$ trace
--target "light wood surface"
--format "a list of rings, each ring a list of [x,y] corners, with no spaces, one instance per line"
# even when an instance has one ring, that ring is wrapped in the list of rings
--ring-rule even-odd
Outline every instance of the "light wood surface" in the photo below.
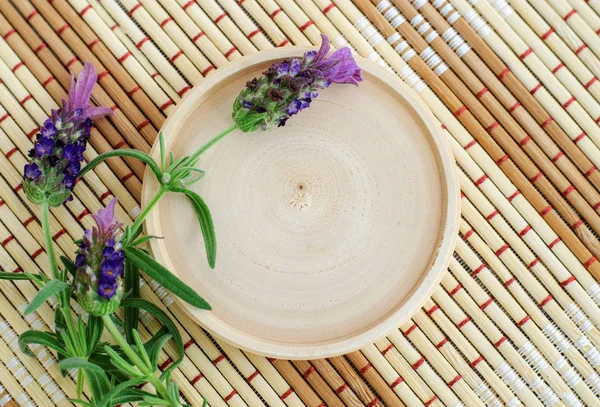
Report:
[[[214,217],[218,248],[217,267],[212,271],[206,263],[202,237],[190,203],[182,196],[167,196],[148,219],[147,233],[167,237],[151,244],[156,258],[212,303],[215,312],[204,312],[188,307],[188,312],[208,330],[242,348],[277,358],[314,358],[347,353],[377,339],[407,320],[436,287],[451,256],[457,231],[458,194],[452,157],[442,139],[439,124],[411,90],[373,62],[360,60],[366,80],[359,87],[335,86],[321,92],[310,108],[281,128],[263,133],[234,132],[204,155],[198,166],[208,172],[204,179],[192,187],[206,199]],[[285,49],[252,56],[219,71],[190,92],[163,126],[167,149],[179,156],[188,155],[231,123],[231,104],[246,81],[262,73],[275,59],[303,54],[301,49]],[[151,175],[146,175],[142,199],[149,200],[158,186]]]

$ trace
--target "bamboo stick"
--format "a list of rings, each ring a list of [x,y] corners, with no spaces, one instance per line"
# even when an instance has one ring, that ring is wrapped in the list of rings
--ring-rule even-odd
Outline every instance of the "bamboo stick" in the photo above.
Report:
[[[343,379],[335,370],[328,360],[324,359],[311,360],[311,363],[335,393],[337,397],[341,399],[345,406],[352,407],[357,407],[363,405],[354,392]]]
[[[544,38],[542,45],[538,50],[541,58],[549,58],[553,56],[543,46],[543,42],[559,57],[593,96],[598,100],[600,93],[600,85],[594,80],[594,76],[600,75],[600,61],[589,48],[563,21],[561,27],[567,34],[562,39],[555,31],[528,3],[518,0],[510,2],[516,10],[522,15],[523,19],[516,13],[510,13],[506,20],[516,29],[524,24],[530,26],[530,30],[523,27],[520,32],[524,40],[533,47],[540,46],[542,39],[535,36]],[[546,14],[550,21],[561,18],[548,7]],[[496,2],[497,7],[504,5]],[[592,81],[588,87],[584,85]],[[511,10],[509,5],[506,11]],[[550,66],[557,66],[556,63]]]
[[[0,31],[13,49],[19,50],[19,57],[24,59],[16,63],[13,67],[20,66],[19,70],[31,67],[38,76],[38,80],[50,91],[51,90],[55,98],[65,95],[57,82],[61,82],[64,87],[68,87],[70,79],[69,74],[55,58],[35,35],[31,28],[21,21],[16,10],[12,9],[6,15],[13,18],[20,28],[20,31],[35,49],[40,49],[37,54],[46,62],[50,63],[49,66],[55,68],[52,76],[44,69],[44,64],[40,63],[35,54],[5,19],[0,14]],[[125,147],[127,142],[113,130],[108,121],[104,119],[98,121],[98,125],[108,136],[113,145],[109,144],[103,137],[92,137],[90,143],[92,147],[101,153],[112,150],[112,146]],[[108,161],[110,167],[125,186],[137,197],[141,192],[141,185],[138,178],[130,175],[132,173],[120,158]],[[138,163],[132,160],[127,160],[127,164],[141,174],[142,168]],[[28,62],[27,66],[18,64],[22,62]],[[32,137],[38,129],[32,129]],[[97,93],[102,93],[99,88]],[[94,128],[91,132],[97,132]]]
[[[258,41],[262,42],[262,38],[253,39],[262,33],[265,40],[271,42],[263,48],[259,49],[267,49],[271,47],[271,43],[277,46],[289,43],[289,39],[287,39],[285,35],[269,16],[255,0],[244,0],[240,1],[226,1],[222,3],[226,10],[230,10],[241,15],[239,19],[234,17],[235,21],[242,19],[246,20],[250,16],[253,27],[248,24],[248,28],[253,30],[245,33],[247,38],[251,39],[258,45]],[[254,23],[258,24],[257,28]],[[241,16],[243,13],[244,17]]]
[[[170,15],[177,16],[187,15],[215,44],[227,59],[232,60],[239,58],[241,55],[237,48],[233,45],[229,39],[201,8],[194,2],[183,0],[166,0],[160,3],[166,8]]]
[[[295,45],[307,46],[312,45],[310,41],[296,25],[290,16],[280,8],[274,0],[258,0],[258,3],[264,10],[268,14],[268,18],[272,20],[283,32],[289,39],[285,38],[281,41],[274,40],[274,43],[279,47],[289,44],[290,42]]]
[[[558,81],[551,69],[556,71],[563,70],[564,66],[555,66],[551,68],[547,68],[535,53],[530,53],[522,62],[531,69],[540,80],[531,77],[520,79],[542,104],[545,99],[537,94],[542,91],[540,95],[544,94],[542,86],[538,86],[540,83],[547,87],[559,103],[564,106],[572,97],[571,93]],[[513,50],[516,55],[524,55],[529,48],[493,8],[487,2],[476,2],[475,6],[485,17]],[[588,137],[598,146],[600,142],[599,129],[595,122],[577,101],[568,105],[568,111],[571,116],[583,129]],[[524,75],[519,70],[515,55],[505,47],[495,33],[484,29],[482,37],[508,65],[518,76]],[[473,9],[463,0],[451,0],[452,5],[463,15],[469,14],[469,20],[478,25],[477,15],[469,11]],[[576,81],[572,81],[573,87],[580,84]],[[574,93],[575,88],[569,90]]]
[[[550,5],[577,34],[590,48],[599,58],[600,56],[600,44],[597,40],[597,34],[567,1],[563,0],[549,0],[545,3],[541,3],[537,0],[530,0],[531,4],[537,8],[541,5],[547,6]]]
[[[453,70],[460,73],[465,82],[464,86],[452,71],[448,70],[443,71],[446,67],[435,53],[410,25],[406,20],[395,28],[406,36],[408,40],[430,65],[443,80],[466,104],[467,108],[471,109],[488,131],[503,148],[508,154],[531,179],[540,178],[538,169],[532,161],[527,162],[527,157],[521,150],[516,142],[510,142],[505,131],[497,131],[498,123],[502,124],[522,147],[539,166],[559,190],[574,189],[564,176],[542,152],[535,142],[531,142],[530,133],[537,133],[540,137],[546,133],[528,116],[519,115],[520,122],[526,125],[527,134],[490,93],[482,90],[488,90],[439,37],[431,41],[432,46],[440,51]],[[423,22],[424,18],[408,3],[396,2],[404,14],[424,36],[436,34],[428,24]],[[593,205],[600,201],[600,197],[577,171],[569,161],[568,170],[576,177],[582,190],[587,186],[590,195],[589,199]],[[579,196],[571,202],[583,213],[587,213],[593,218],[597,217],[592,208],[583,202],[583,197]],[[495,121],[493,117],[485,111],[486,106],[500,122]],[[514,105],[515,100],[509,100],[504,102],[510,106]],[[468,94],[465,84],[470,87],[472,94]],[[572,194],[563,192],[563,196],[568,196]],[[384,11],[394,10],[388,7]],[[423,23],[416,24],[417,20]],[[410,52],[409,47],[405,52]],[[485,106],[477,102],[481,101]],[[596,219],[591,223],[597,223]],[[583,240],[587,239],[580,236]]]
[[[63,38],[67,46],[71,48],[80,59],[90,61],[94,64],[99,72],[106,71],[104,64],[114,76],[106,75],[99,82],[114,101],[123,109],[123,113],[130,119],[131,128],[124,135],[131,145],[140,150],[147,152],[156,135],[155,123],[162,125],[163,117],[145,94],[137,92],[130,97],[143,109],[144,114],[130,100],[123,89],[128,92],[135,88],[137,84],[106,47],[96,36],[75,11],[63,0],[55,0],[51,6],[47,2],[34,0],[35,9],[29,0],[17,3],[20,12],[29,16],[35,10],[40,11],[31,18],[30,23],[35,23],[39,33],[42,27],[49,37],[47,45],[51,48],[56,48]],[[64,63],[67,68],[76,63],[70,51],[64,48],[70,55],[65,54]],[[92,52],[88,44],[94,44]],[[117,85],[117,81],[121,84],[122,88]],[[67,24],[66,20],[70,21],[71,25]]]
[[[585,86],[592,78],[588,75],[577,76],[583,65],[580,60],[563,44],[559,48],[555,43],[555,50],[567,53],[562,55],[555,55],[546,43],[546,34],[552,39],[559,40],[554,42],[561,42],[559,38],[555,35],[556,31],[544,31],[537,35],[531,27],[536,23],[530,20],[538,14],[531,7],[527,7],[528,13],[524,15],[528,24],[521,20],[511,7],[503,0],[493,0],[492,4],[498,13],[503,16],[527,44],[544,63],[576,98],[579,103],[586,109],[592,118],[598,118],[598,87],[595,80],[587,90]],[[594,65],[598,65],[598,60],[588,47],[583,47],[582,51],[585,55],[590,54]],[[572,46],[580,42],[579,48],[583,43],[579,40],[572,40]],[[559,18],[560,21],[568,31],[568,26]],[[547,7],[547,11],[552,11],[551,7]],[[537,36],[541,35],[545,42]],[[578,38],[573,32],[573,37]],[[595,99],[590,95],[594,95]]]
[[[518,81],[502,82],[498,80],[496,74],[491,71],[468,44],[461,45],[465,42],[462,38],[436,10],[430,3],[423,3],[418,9],[448,44],[454,45],[454,51],[477,75],[499,99],[507,110],[522,123],[524,127],[552,161],[575,183],[581,183],[581,177],[572,175],[575,171],[569,162],[563,164],[562,159],[564,152],[595,187],[600,190],[600,172],[596,172],[592,163],[554,121],[548,123],[549,115],[522,84]],[[594,207],[598,202],[591,195],[587,195],[586,188],[580,188],[581,193],[586,194],[586,198]],[[546,133],[531,120],[532,115],[539,124],[549,123],[545,127]],[[467,24],[465,29],[471,36],[476,35]],[[443,40],[440,38],[432,38],[432,44]],[[511,91],[518,97],[519,101],[510,93]],[[487,91],[483,88],[477,93]],[[575,181],[574,177],[578,177],[580,181]],[[450,17],[453,15],[448,13],[446,15]],[[427,34],[423,34],[424,38],[427,38]],[[499,60],[494,54],[493,58]],[[554,145],[553,140],[559,145]]]
[[[302,377],[294,367],[290,361],[276,359],[272,361],[272,363],[286,381],[291,384],[293,390],[308,407],[324,406],[324,404],[314,391]]]
[[[596,31],[600,28],[600,18],[588,3],[590,1],[578,0],[569,0],[569,3],[580,15],[593,30]]]
[[[163,76],[161,76],[143,54],[123,32],[116,22],[109,17],[107,12],[94,0],[69,0],[70,5],[83,19],[117,59],[122,61],[123,66],[132,76],[139,85],[139,88],[134,88],[128,91],[128,96],[140,90],[143,90],[157,106],[163,106],[173,97],[179,97]],[[174,109],[171,105],[162,110],[167,115]],[[132,57],[125,57],[129,51]]]
[[[330,362],[348,385],[351,390],[355,393],[364,405],[366,405],[371,402],[379,403],[379,400],[360,378],[350,363],[343,357],[338,357],[329,358]],[[369,363],[362,361],[364,366]]]
[[[452,366],[456,367],[462,379],[466,381],[485,405],[500,405],[498,394],[503,402],[508,405],[513,404],[518,402],[515,396],[493,371],[486,362],[478,364],[475,369],[470,367],[467,361],[477,357],[478,355],[474,348],[469,344],[466,350],[468,351],[463,358],[458,352],[454,344],[455,339],[448,339],[427,315],[428,310],[419,309],[412,318],[416,326],[407,336],[413,343],[416,341],[427,341],[431,340],[435,347],[448,361]],[[487,382],[491,384],[492,390],[481,377],[475,373],[477,369]],[[457,336],[462,336],[458,330]]]
[[[445,405],[456,405],[459,400],[470,406],[483,406],[484,404],[469,386],[462,379],[451,365],[444,358],[435,358],[427,357],[429,353],[424,353],[423,350],[432,350],[426,346],[427,342],[417,343],[410,343],[403,335],[401,331],[405,332],[415,324],[411,321],[407,321],[401,326],[400,330],[396,330],[391,333],[388,338],[411,365],[411,366],[429,385],[433,389],[435,393]],[[430,344],[433,349],[436,348]]]
[[[301,1],[297,2],[290,0],[276,0],[279,7],[270,14],[275,20],[280,12],[277,10],[282,10],[285,14],[290,16],[290,18],[302,33],[309,39],[312,44],[318,44],[320,41],[320,31],[327,33],[330,38],[333,45],[338,48],[348,43],[334,25],[326,18],[321,17],[325,13],[321,13],[318,7],[309,1]],[[317,25],[313,19],[318,21]]]
[[[297,370],[313,389],[323,400],[323,404],[328,406],[343,407],[344,404],[328,385],[321,375],[314,375],[316,368],[308,361],[292,361],[291,363],[295,366]]]
[[[460,6],[468,19],[463,19],[458,12],[451,10],[446,15],[446,19],[451,21],[452,26],[463,36],[488,65],[496,75],[502,76],[502,81],[509,86],[528,110],[534,114],[538,111],[529,103],[529,98],[523,98],[528,94],[533,96],[551,115],[546,118],[549,122],[546,128],[551,129],[560,125],[568,135],[596,166],[600,165],[600,151],[579,126],[563,109],[547,90],[540,84],[536,78],[491,29],[477,13],[465,3],[460,2]],[[559,99],[569,100],[565,93],[561,91],[562,87],[555,79],[551,78],[546,83],[557,89]],[[451,7],[449,3],[443,4],[436,2],[435,4],[438,9],[445,7]],[[508,68],[504,63],[500,58],[507,62]],[[555,120],[548,120],[551,116]],[[587,84],[593,85],[593,81]],[[541,118],[537,117],[539,123]],[[564,147],[564,151],[569,151]]]
[[[404,54],[409,64],[416,69],[418,74],[423,75],[432,88],[437,90],[437,93],[458,119],[474,134],[477,141],[491,154],[493,159],[502,163],[501,168],[506,175],[517,185],[519,189],[544,217],[563,240],[570,239],[564,242],[574,251],[579,251],[582,247],[571,231],[551,208],[539,193],[522,174],[494,141],[490,139],[484,128],[474,119],[470,112],[434,73],[420,58],[416,57],[416,53],[410,49],[404,49]],[[374,6],[365,2],[359,3],[369,10],[373,18],[378,18],[386,29],[385,33],[391,35],[391,26],[380,17]],[[539,178],[542,182],[548,196],[560,204],[562,197],[558,197],[544,178],[540,177],[536,173],[530,177],[535,180]],[[489,126],[502,138],[509,138],[504,131],[490,120]],[[594,238],[589,236],[585,238],[589,246],[595,250],[595,244],[591,243]],[[588,261],[591,257],[586,249],[584,253],[579,254]],[[393,43],[402,43],[396,36]],[[528,169],[529,173],[533,173],[537,170]],[[572,222],[577,222],[576,215]],[[481,184],[487,179],[483,178]],[[568,216],[566,212],[562,214]]]

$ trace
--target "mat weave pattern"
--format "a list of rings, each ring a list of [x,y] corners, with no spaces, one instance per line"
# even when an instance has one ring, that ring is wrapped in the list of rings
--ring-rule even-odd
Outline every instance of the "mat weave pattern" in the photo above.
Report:
[[[441,286],[411,320],[385,338],[354,353],[325,360],[307,361],[273,360],[238,350],[212,337],[191,321],[163,288],[148,280],[141,294],[167,310],[177,322],[186,347],[186,359],[173,373],[185,401],[199,407],[205,397],[211,406],[518,406],[600,406],[600,261],[600,170],[600,0],[415,0],[29,0],[0,0],[0,265],[7,271],[49,272],[37,207],[27,202],[21,184],[21,174],[32,139],[48,114],[66,94],[71,73],[79,73],[85,61],[94,62],[100,76],[93,100],[114,110],[112,118],[97,121],[86,156],[88,161],[101,152],[132,147],[148,152],[167,116],[186,93],[216,69],[245,55],[279,46],[319,44],[321,31],[329,36],[335,46],[349,45],[358,53],[394,71],[421,96],[439,120],[458,164],[462,195],[461,239]],[[17,335],[29,329],[49,329],[53,322],[52,303],[25,317],[22,312],[37,291],[30,282],[0,282],[0,406],[69,406],[77,390],[72,376],[62,377],[53,354],[36,347],[37,359],[27,357],[18,350]],[[138,214],[144,167],[131,159],[112,159],[76,184],[73,202],[52,210],[51,228],[60,255],[74,256],[74,241],[94,222],[90,215],[117,196],[119,200],[118,217],[128,223]],[[146,338],[158,330],[158,322],[142,312],[141,334]],[[164,370],[177,352],[169,346],[159,360]]]

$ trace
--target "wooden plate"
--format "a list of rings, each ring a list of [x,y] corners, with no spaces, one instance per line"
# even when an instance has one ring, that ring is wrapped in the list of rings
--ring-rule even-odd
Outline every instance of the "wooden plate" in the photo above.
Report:
[[[204,327],[238,347],[274,358],[299,359],[321,358],[351,352],[382,337],[410,317],[432,293],[446,269],[455,244],[459,212],[459,195],[453,159],[443,140],[439,123],[412,90],[389,72],[367,60],[359,60],[365,79],[359,87],[336,85],[322,91],[310,108],[289,120],[287,126],[266,132],[246,133],[235,131],[209,150],[198,165],[207,175],[192,188],[205,199],[214,217],[218,250],[215,270],[207,266],[202,236],[191,204],[183,196],[171,194],[162,200],[146,221],[147,233],[166,237],[152,242],[151,249],[157,259],[210,302],[214,310],[208,313],[183,304],[188,313]],[[259,75],[276,60],[301,55],[307,49],[287,48],[253,55],[219,69],[191,91],[163,125],[166,146],[177,158],[191,153],[216,134],[231,125],[231,103],[248,80]],[[148,202],[159,187],[152,174],[147,172],[144,180],[143,201]],[[155,145],[153,155],[159,155]]]

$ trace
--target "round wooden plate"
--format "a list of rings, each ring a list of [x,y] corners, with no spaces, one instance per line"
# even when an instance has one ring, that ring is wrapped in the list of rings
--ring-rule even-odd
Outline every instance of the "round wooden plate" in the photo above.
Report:
[[[443,140],[439,123],[416,95],[394,75],[370,61],[360,59],[364,80],[359,87],[338,84],[321,91],[309,109],[290,119],[286,126],[266,132],[246,133],[235,131],[210,149],[197,166],[206,171],[205,178],[191,187],[206,200],[214,219],[218,250],[215,270],[208,267],[199,225],[190,202],[180,194],[168,194],[152,212],[146,222],[147,233],[165,238],[151,241],[151,249],[156,258],[213,305],[212,313],[182,304],[190,315],[212,333],[241,348],[275,358],[306,359],[327,357],[354,351],[392,331],[413,314],[432,293],[446,269],[456,241],[459,215],[459,193],[453,159]],[[248,80],[259,75],[276,60],[303,54],[307,49],[285,48],[253,55],[219,69],[191,91],[163,125],[167,149],[179,157],[190,154],[217,133],[231,125],[232,102]],[[147,172],[144,180],[143,201],[148,202],[159,187],[153,175]],[[152,156],[159,156],[156,144]]]

